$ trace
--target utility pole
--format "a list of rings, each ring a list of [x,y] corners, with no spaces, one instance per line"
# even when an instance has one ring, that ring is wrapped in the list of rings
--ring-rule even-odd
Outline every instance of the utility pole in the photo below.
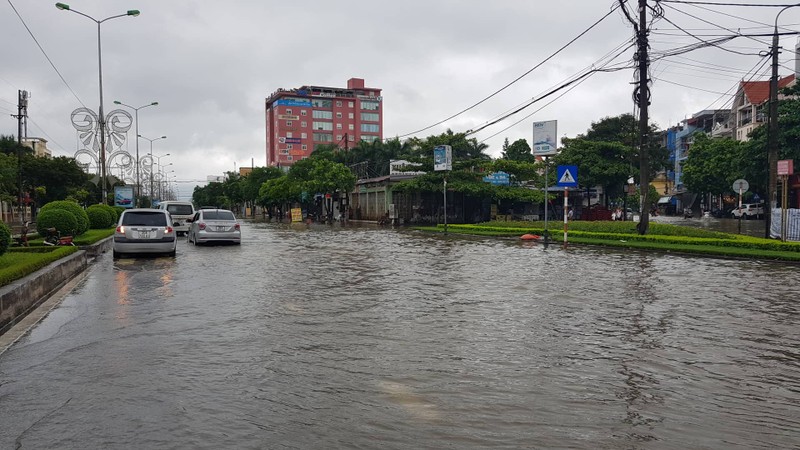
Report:
[[[640,207],[641,211],[640,220],[637,226],[637,231],[642,235],[647,233],[649,226],[648,194],[649,190],[649,158],[647,145],[649,141],[649,122],[648,107],[650,103],[650,96],[648,72],[649,66],[647,16],[647,0],[638,0],[639,12],[639,23],[637,29],[638,83],[634,96],[640,111],[639,128],[640,198]]]
[[[26,209],[23,202],[24,201],[22,165],[23,148],[22,143],[24,129],[27,134],[27,126],[26,122],[27,114],[28,92],[23,90],[18,90],[18,113],[15,117],[18,121],[18,152],[18,204],[21,223],[25,223]]]

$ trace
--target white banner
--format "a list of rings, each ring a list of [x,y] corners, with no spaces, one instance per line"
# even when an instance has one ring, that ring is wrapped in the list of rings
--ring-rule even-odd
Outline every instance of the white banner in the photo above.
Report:
[[[533,141],[532,152],[534,156],[551,156],[557,154],[557,145],[556,141],[557,137],[557,121],[553,120],[554,121],[533,122]]]

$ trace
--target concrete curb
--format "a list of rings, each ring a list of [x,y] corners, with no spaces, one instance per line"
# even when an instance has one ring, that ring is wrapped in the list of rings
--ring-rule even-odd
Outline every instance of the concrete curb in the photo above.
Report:
[[[0,336],[4,334],[76,276],[84,271],[95,258],[112,247],[112,236],[91,245],[82,247],[79,251],[52,263],[45,267],[25,277],[0,288]]]

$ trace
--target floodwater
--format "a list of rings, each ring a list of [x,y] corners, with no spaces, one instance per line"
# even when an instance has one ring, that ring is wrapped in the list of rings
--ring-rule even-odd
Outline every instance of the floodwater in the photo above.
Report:
[[[242,246],[192,247],[181,241],[176,258],[114,260],[106,253],[93,265],[90,274],[40,324],[0,356],[0,448],[205,448],[393,448],[748,449],[798,448],[800,438],[800,316],[798,267],[775,263],[691,257],[576,246],[564,248],[514,240],[431,235],[404,230],[245,223]]]

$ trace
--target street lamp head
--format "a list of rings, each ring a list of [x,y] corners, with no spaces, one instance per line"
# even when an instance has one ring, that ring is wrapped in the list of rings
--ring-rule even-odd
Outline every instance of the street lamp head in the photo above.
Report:
[[[158,105],[158,102],[152,102],[153,103],[149,104],[153,106]]]
[[[127,15],[136,17],[136,16],[140,15],[140,11],[138,10],[128,10],[127,13]]]
[[[119,101],[115,100],[112,102],[115,104],[121,105],[123,104]]]
[[[69,5],[62,3],[56,3],[55,6],[60,10],[68,10],[70,9]]]

